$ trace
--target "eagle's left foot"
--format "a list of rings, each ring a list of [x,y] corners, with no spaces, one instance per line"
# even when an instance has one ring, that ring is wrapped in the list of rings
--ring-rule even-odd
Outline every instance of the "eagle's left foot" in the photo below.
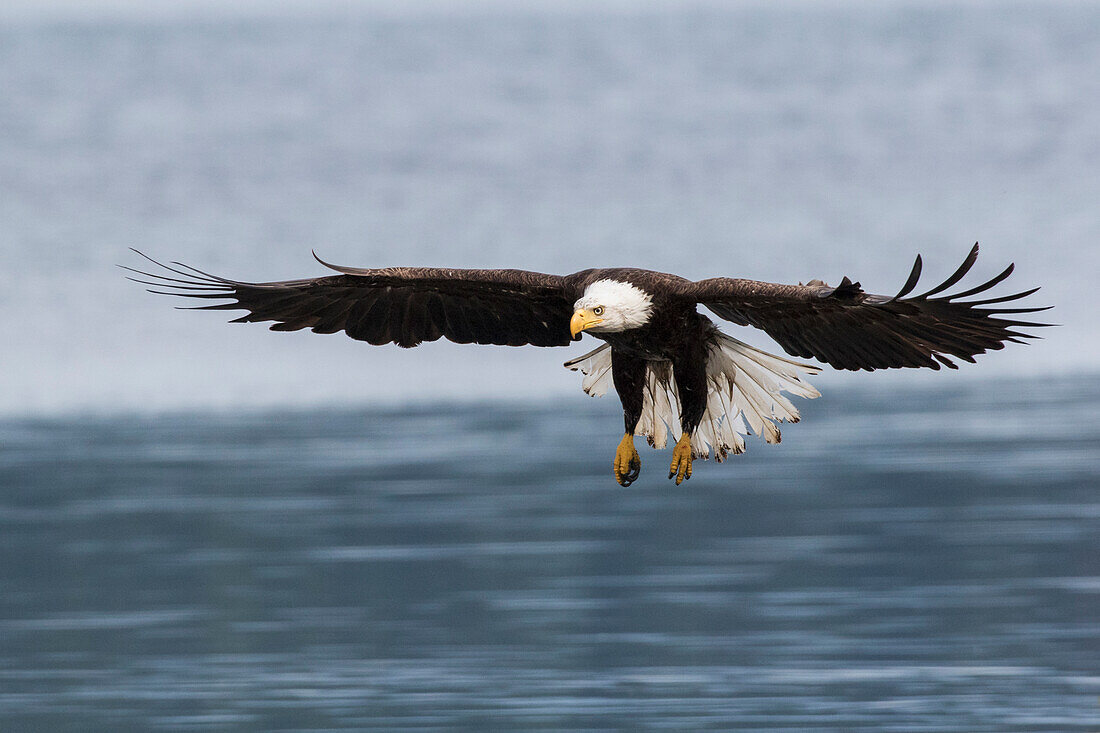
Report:
[[[624,487],[631,485],[638,477],[640,473],[640,457],[634,446],[633,434],[625,433],[617,449],[613,468],[617,482]]]
[[[685,432],[674,446],[673,457],[670,468],[669,479],[675,478],[676,485],[680,485],[685,480],[690,479],[692,472],[692,451],[690,439],[690,435]]]

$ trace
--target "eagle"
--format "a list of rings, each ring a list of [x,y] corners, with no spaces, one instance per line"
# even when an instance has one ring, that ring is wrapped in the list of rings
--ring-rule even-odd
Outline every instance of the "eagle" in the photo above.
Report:
[[[973,363],[975,355],[1037,337],[1020,329],[1052,325],[1017,319],[1019,315],[1051,307],[1003,307],[1040,289],[976,299],[1009,277],[1013,264],[985,283],[946,295],[972,269],[980,250],[976,243],[960,266],[946,280],[920,295],[911,295],[921,276],[922,260],[918,254],[907,280],[895,296],[874,295],[845,276],[835,288],[819,280],[793,285],[720,277],[694,281],[671,274],[636,268],[597,268],[562,276],[514,269],[458,269],[415,267],[363,269],[318,262],[336,273],[322,277],[272,282],[246,282],[216,276],[178,262],[161,263],[133,249],[157,270],[123,267],[151,292],[215,301],[193,309],[247,311],[230,322],[273,322],[272,331],[344,332],[355,340],[409,348],[442,338],[461,344],[567,346],[587,333],[603,342],[598,348],[564,364],[583,373],[583,391],[598,397],[614,386],[623,407],[624,432],[611,465],[618,484],[628,486],[639,477],[641,463],[634,436],[643,435],[653,448],[664,448],[670,437],[675,441],[668,475],[678,485],[692,476],[692,459],[722,461],[745,450],[744,435],[759,435],[768,443],[780,443],[779,422],[798,422],[799,412],[786,395],[815,399],[820,393],[804,379],[821,371],[822,367],[766,352],[723,333],[699,307],[730,323],[762,329],[792,357],[814,358],[838,370],[958,367],[953,358]]]

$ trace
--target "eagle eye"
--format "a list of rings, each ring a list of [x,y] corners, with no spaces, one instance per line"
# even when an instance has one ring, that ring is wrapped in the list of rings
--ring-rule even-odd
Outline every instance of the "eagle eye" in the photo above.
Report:
[[[594,315],[601,316],[604,312],[604,307],[602,306],[596,306],[593,310]]]

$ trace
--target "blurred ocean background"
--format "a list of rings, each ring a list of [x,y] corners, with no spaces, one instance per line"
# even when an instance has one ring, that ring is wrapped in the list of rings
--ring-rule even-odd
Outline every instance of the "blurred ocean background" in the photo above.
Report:
[[[1100,5],[1081,2],[472,3],[366,4],[69,3],[16,1],[0,15],[0,730],[655,730],[1100,731],[1100,348],[1093,291],[1100,259]],[[871,292],[896,292],[919,251],[930,279],[951,272],[975,240],[983,245],[975,277],[1019,265],[1003,293],[1043,284],[1033,302],[1056,305],[1045,340],[989,355],[955,373],[823,374],[812,381],[822,390],[776,448],[757,441],[726,465],[697,464],[696,477],[678,489],[664,480],[669,453],[643,452],[643,477],[627,491],[615,486],[609,466],[622,424],[616,398],[587,399],[562,363],[595,343],[558,350],[426,345],[411,351],[224,323],[224,314],[188,313],[126,281],[114,264],[140,264],[128,246],[242,280],[288,279],[323,274],[308,252],[342,264],[525,268],[558,273],[622,263],[701,277],[732,275],[779,281],[859,279]],[[767,348],[767,337],[727,330]]]

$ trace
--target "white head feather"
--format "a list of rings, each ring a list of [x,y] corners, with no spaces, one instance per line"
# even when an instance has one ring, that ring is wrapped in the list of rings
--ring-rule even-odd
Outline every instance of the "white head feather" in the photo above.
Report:
[[[644,325],[648,322],[652,305],[652,297],[641,289],[629,283],[604,278],[589,285],[574,306],[575,310],[603,308],[602,322],[587,329],[591,332],[619,332]]]

